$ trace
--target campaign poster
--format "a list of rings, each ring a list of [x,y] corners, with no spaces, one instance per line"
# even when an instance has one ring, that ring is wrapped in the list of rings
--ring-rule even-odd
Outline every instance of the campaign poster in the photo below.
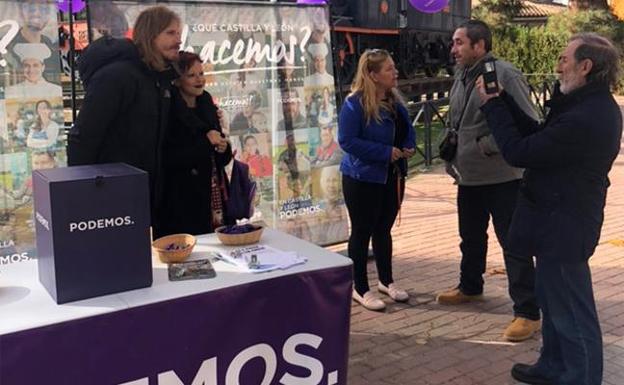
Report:
[[[198,53],[202,60],[207,81],[206,87],[224,113],[224,131],[229,137],[237,159],[249,165],[251,175],[258,187],[254,204],[256,213],[253,218],[302,238],[321,245],[344,241],[348,236],[348,224],[338,168],[342,153],[336,141],[337,127],[336,103],[331,51],[328,7],[299,6],[294,4],[260,4],[187,2],[164,4],[180,15],[183,22],[182,50]],[[153,4],[123,1],[89,2],[90,27],[93,36],[131,37],[133,23],[140,12]]]
[[[61,81],[61,67],[58,40],[57,2],[52,0],[0,1],[0,265],[24,261],[36,257],[34,230],[31,174],[34,170],[66,165],[66,137],[64,131],[63,104]]]

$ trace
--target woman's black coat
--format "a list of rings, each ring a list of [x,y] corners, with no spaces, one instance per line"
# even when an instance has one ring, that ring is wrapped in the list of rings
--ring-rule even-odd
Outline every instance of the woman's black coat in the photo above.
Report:
[[[172,92],[172,106],[169,117],[169,125],[165,139],[164,153],[165,185],[164,201],[159,228],[155,229],[155,237],[176,233],[203,234],[213,232],[211,205],[211,189],[212,163],[214,158],[220,178],[222,177],[224,167],[232,158],[232,151],[230,145],[223,154],[216,152],[206,135],[210,129],[221,132],[216,107],[210,94],[205,91],[197,100],[197,107],[193,109],[188,107],[176,88]]]

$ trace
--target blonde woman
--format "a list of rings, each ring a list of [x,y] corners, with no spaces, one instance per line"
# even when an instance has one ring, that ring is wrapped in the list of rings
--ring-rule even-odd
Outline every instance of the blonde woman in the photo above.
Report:
[[[356,75],[351,90],[340,112],[338,137],[340,146],[345,152],[341,165],[343,192],[351,223],[351,233],[349,238],[348,253],[354,264],[354,284],[353,299],[369,310],[384,310],[385,304],[376,293],[370,290],[367,277],[367,250],[371,238],[379,277],[378,291],[395,301],[404,302],[409,299],[408,293],[397,286],[393,280],[391,260],[392,254],[392,244],[391,231],[403,197],[405,177],[407,173],[407,159],[415,154],[415,134],[406,109],[396,89],[398,72],[389,53],[383,49],[366,50],[360,58]]]
[[[177,75],[170,64],[177,60],[181,41],[181,22],[178,15],[166,7],[158,6],[144,10],[138,17],[133,28],[133,40],[104,37],[93,42],[80,58],[79,65],[80,74],[86,90],[86,95],[76,122],[70,131],[68,149],[68,165],[123,162],[144,170],[149,174],[152,213],[152,225],[158,218],[157,213],[161,206],[163,181],[162,162],[162,145],[167,125],[170,106],[172,81]]]

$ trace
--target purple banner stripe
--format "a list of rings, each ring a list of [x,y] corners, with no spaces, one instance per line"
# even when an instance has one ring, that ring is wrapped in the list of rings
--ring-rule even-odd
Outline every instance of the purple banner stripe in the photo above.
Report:
[[[273,384],[283,380],[287,383],[346,384],[348,351],[351,281],[351,267],[342,267],[286,276],[108,314],[0,336],[0,385],[68,384],[113,385],[128,383],[133,385],[170,384],[242,384]]]

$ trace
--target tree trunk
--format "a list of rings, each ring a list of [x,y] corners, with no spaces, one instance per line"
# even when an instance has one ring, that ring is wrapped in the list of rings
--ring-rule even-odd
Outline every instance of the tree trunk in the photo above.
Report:
[[[608,5],[607,0],[569,0],[569,8],[576,10],[599,9],[609,9]]]

